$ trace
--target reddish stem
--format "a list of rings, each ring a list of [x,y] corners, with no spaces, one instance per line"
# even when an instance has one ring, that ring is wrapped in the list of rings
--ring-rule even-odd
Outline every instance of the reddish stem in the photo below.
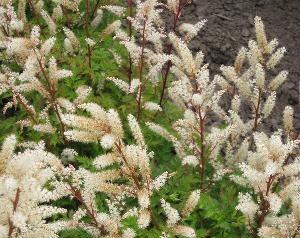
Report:
[[[269,193],[271,190],[273,183],[278,175],[279,174],[273,174],[275,175],[270,175],[268,180],[267,183],[267,188],[265,193],[264,195],[261,191],[260,194],[261,203],[260,206],[260,215],[259,215],[256,228],[253,229],[253,237],[258,237],[258,232],[259,230],[262,226],[266,216],[269,214],[270,210],[270,206],[269,201],[265,199],[269,194]]]
[[[88,45],[88,63],[90,70],[92,67],[92,47],[91,49],[90,45]]]
[[[16,194],[14,200],[12,201],[13,205],[13,214],[16,210],[19,202],[20,197],[20,193],[21,191],[19,187],[16,192]],[[15,228],[12,221],[9,218],[8,224],[9,222],[9,226],[8,237],[11,238],[14,230]]]
[[[35,18],[38,24],[39,26],[40,24],[39,14],[38,14],[34,5],[32,1],[32,0],[27,1],[29,2],[30,7],[31,7]]]
[[[86,11],[85,18],[85,27],[86,37],[88,38],[90,34],[89,33],[89,23],[91,6],[90,4],[90,0],[85,0]],[[92,49],[90,45],[88,45],[88,63],[90,70],[92,67]]]
[[[129,170],[130,171],[130,175],[128,175],[132,178],[137,189],[140,190],[141,188],[141,187],[138,177],[136,176],[136,172],[132,170],[132,169],[127,160],[127,159],[122,150],[122,145],[121,141],[117,142],[116,141],[115,145],[117,149],[118,153],[120,153],[121,156],[124,163]]]
[[[100,3],[100,0],[97,0],[97,1],[94,7],[90,18],[92,19],[94,16]]]
[[[130,176],[133,181],[134,185],[136,188],[136,190],[141,190],[142,188],[139,179],[136,175],[136,173],[129,164],[126,157],[123,152],[122,147],[122,143],[119,139],[119,141],[115,143],[116,148],[118,152],[119,153],[120,153],[122,159],[125,165],[128,169],[130,172],[130,174],[126,176]],[[157,229],[160,229],[160,225],[159,224],[155,219],[155,217],[152,210],[150,206],[148,208],[149,213],[150,212],[153,224]],[[146,182],[148,191],[150,194],[150,182],[147,180]]]
[[[51,82],[51,81],[47,75],[45,70],[40,59],[38,57],[36,53],[36,56],[42,73],[46,80],[49,88],[48,89],[50,97],[50,99],[49,97],[50,103],[59,121],[60,125],[60,133],[62,138],[65,145],[68,143],[67,139],[64,134],[65,130],[65,126],[62,120],[58,107],[55,96],[56,94],[56,90],[53,86]]]
[[[130,52],[128,54],[129,65],[128,72],[128,78],[130,84],[132,80],[132,68],[133,64]],[[133,1],[131,0],[127,0],[129,12],[129,16],[132,17],[133,15]],[[128,20],[128,26],[129,36],[131,40],[132,34],[132,24],[130,20]]]
[[[292,238],[296,238],[299,233],[300,229],[300,223],[299,223],[297,228],[293,236],[292,237]]]
[[[36,124],[37,123],[37,119],[35,117],[35,113],[32,109],[28,107],[26,103],[24,102],[23,101],[19,93],[16,93],[15,95],[18,101],[24,108],[31,119],[32,122]]]
[[[84,200],[80,191],[81,190],[76,189],[73,185],[69,183],[70,189],[70,190],[72,194],[77,200],[77,201],[81,203],[85,209],[89,218],[91,218],[92,222],[92,225],[96,227],[98,230],[99,228],[102,234],[106,234],[107,233],[104,228],[103,225],[100,226],[96,218],[96,214],[94,210],[95,209],[90,209],[89,207]]]
[[[172,66],[172,62],[170,60],[167,62],[167,66],[164,74],[163,75],[163,84],[161,94],[160,101],[159,103],[161,107],[162,105],[162,101],[163,101],[166,88],[167,81],[171,66]],[[175,33],[177,25],[178,22],[183,8],[186,6],[187,2],[182,5],[183,6],[179,5],[177,12],[174,14],[173,15],[173,25],[172,29],[174,33]],[[170,55],[173,49],[172,44],[169,44],[167,51],[167,54]]]
[[[255,111],[255,119],[253,129],[253,131],[256,131],[258,126],[259,112],[261,102],[262,90],[260,89],[259,88],[258,101]]]
[[[204,146],[205,141],[204,137],[205,123],[204,119],[201,114],[201,110],[199,106],[198,113],[199,117],[200,133],[200,144],[201,148],[200,155],[201,161],[200,170],[201,182],[201,186],[203,186],[204,182],[205,164],[205,144]]]
[[[144,60],[144,54],[146,42],[145,36],[146,24],[146,20],[145,20],[143,25],[142,38],[142,49],[140,61],[139,74],[140,85],[138,95],[138,103],[137,120],[139,121],[141,117],[142,109],[141,101],[144,84],[143,86],[143,78]]]
[[[66,10],[64,6],[60,7],[62,8],[62,10],[64,17],[66,20],[66,26],[70,27],[71,23],[71,21],[68,14],[67,9]]]

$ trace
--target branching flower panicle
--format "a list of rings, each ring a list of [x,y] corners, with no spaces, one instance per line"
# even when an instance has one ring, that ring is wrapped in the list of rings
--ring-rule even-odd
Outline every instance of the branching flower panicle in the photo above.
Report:
[[[190,49],[190,43],[204,27],[207,21],[203,18],[192,24],[181,20],[192,0],[127,0],[125,4],[113,5],[120,1],[80,0],[57,0],[50,2],[39,0],[1,0],[0,5],[0,44],[1,50],[0,91],[3,116],[0,159],[0,237],[17,238],[57,238],[69,233],[70,229],[81,237],[84,231],[93,237],[116,238],[155,237],[215,237],[235,235],[266,238],[295,238],[300,236],[300,171],[299,134],[297,130],[297,110],[288,104],[282,112],[282,124],[272,132],[266,129],[269,120],[277,109],[277,91],[288,78],[288,70],[276,71],[287,50],[279,45],[278,39],[269,40],[261,17],[254,17],[255,38],[239,50],[232,66],[221,65],[219,75],[213,75],[202,51],[195,52]],[[123,93],[116,92],[114,85]]]

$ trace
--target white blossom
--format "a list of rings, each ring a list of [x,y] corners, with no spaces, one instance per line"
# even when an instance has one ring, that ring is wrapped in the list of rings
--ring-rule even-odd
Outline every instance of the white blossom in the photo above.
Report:
[[[161,204],[167,217],[167,223],[169,226],[173,226],[180,220],[180,216],[177,210],[171,207],[169,203],[168,203],[163,199],[161,199]]]
[[[200,198],[200,190],[196,190],[192,192],[188,198],[182,211],[181,212],[182,216],[185,217],[189,216],[191,213],[195,208],[198,204],[198,202]]]
[[[162,111],[162,108],[160,107],[161,106],[153,102],[146,102],[144,103],[144,107],[146,110],[153,111]]]
[[[292,107],[290,106],[286,106],[283,113],[283,122],[284,128],[288,133],[292,131],[293,131],[293,119],[294,111]]]
[[[250,194],[246,193],[247,194],[241,194],[240,192],[239,197],[239,203],[236,208],[238,210],[239,210],[245,215],[246,219],[252,222],[257,211],[259,207],[258,206],[252,199]]]

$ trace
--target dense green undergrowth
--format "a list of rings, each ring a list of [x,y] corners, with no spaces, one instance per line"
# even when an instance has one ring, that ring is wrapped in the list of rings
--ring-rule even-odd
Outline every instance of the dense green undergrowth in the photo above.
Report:
[[[63,67],[72,71],[74,75],[59,83],[59,94],[69,99],[74,99],[76,88],[81,85],[87,85],[93,88],[93,93],[89,97],[89,101],[98,103],[106,109],[116,108],[124,120],[129,113],[136,114],[136,105],[131,96],[125,95],[114,85],[106,80],[106,76],[126,77],[125,64],[123,71],[116,63],[109,49],[118,52],[125,60],[127,56],[125,49],[108,35],[95,49],[92,58],[92,68],[88,67],[84,56],[87,49],[82,49],[82,54],[72,57],[65,58],[58,44],[54,49],[55,55]],[[201,195],[200,202],[192,216],[185,222],[196,228],[197,237],[231,237],[246,237],[243,216],[234,208],[237,204],[237,190],[229,179],[224,178],[208,193]],[[160,191],[153,199],[152,205],[159,208],[159,199],[167,194],[173,204],[179,203],[185,199],[188,192],[198,188],[199,184],[198,173],[195,168],[193,172],[180,166],[180,161],[176,156],[172,144],[152,132],[143,125],[144,135],[150,149],[155,152],[155,158],[151,163],[155,177],[165,171],[177,171],[175,176],[168,183],[168,189]],[[44,139],[49,149],[59,154],[62,148],[59,139],[59,135],[42,135],[27,128],[22,131],[16,123],[23,118],[26,113],[22,108],[8,110],[7,115],[1,115],[0,129],[1,133],[0,138],[1,143],[8,134],[14,133],[22,140],[30,140],[37,141]],[[73,143],[69,146],[75,149],[79,155],[73,163],[77,166],[93,170],[92,159],[102,152],[100,147],[96,144],[83,145],[78,143]],[[164,110],[158,113],[148,112],[143,115],[143,121],[153,121],[169,129],[171,122],[180,117],[183,113],[168,101],[164,106]],[[60,238],[87,238],[91,237],[86,231],[76,229],[62,231]],[[43,106],[43,100],[38,94],[30,93],[27,98],[38,108]],[[160,236],[160,232],[153,228],[147,232],[140,230],[138,237],[144,237],[155,238]],[[68,199],[57,201],[56,205],[73,210],[78,204]],[[145,97],[154,101],[159,98],[160,86],[158,86],[153,96],[153,90],[146,91]],[[107,12],[100,26],[100,31],[116,18]],[[83,43],[86,36],[82,27],[72,29]],[[12,95],[7,94],[2,96],[0,102],[2,107]],[[103,197],[99,194],[98,206],[100,210],[104,209],[103,204]],[[124,226],[132,225],[137,228],[136,221],[129,218]],[[96,38],[99,30],[90,33]],[[126,140],[129,142],[133,139],[127,134]],[[159,218],[164,219],[162,214]]]
[[[118,112],[125,126],[125,137],[124,141],[130,144],[133,139],[126,121],[128,114],[136,115],[137,107],[132,95],[126,95],[110,81],[106,78],[111,76],[127,79],[128,54],[125,48],[110,36],[105,36],[95,47],[92,54],[91,69],[88,65],[87,47],[80,48],[80,53],[70,57],[65,57],[61,44],[64,38],[63,32],[58,32],[56,36],[57,42],[53,49],[53,54],[56,58],[61,68],[67,69],[73,72],[73,76],[60,81],[57,94],[71,100],[76,97],[75,90],[82,85],[90,86],[93,90],[86,101],[97,103],[106,109],[115,108]],[[149,151],[153,151],[155,155],[151,162],[153,177],[157,176],[168,170],[173,175],[167,183],[167,188],[163,188],[151,197],[151,206],[155,213],[155,222],[147,230],[143,230],[138,227],[136,218],[126,218],[122,226],[134,228],[138,238],[159,238],[161,234],[160,224],[164,224],[165,217],[160,202],[162,196],[176,208],[181,209],[182,201],[186,200],[190,192],[200,188],[199,169],[181,165],[181,161],[176,154],[172,143],[151,131],[145,124],[149,121],[154,122],[167,129],[171,129],[173,122],[182,117],[183,111],[166,99],[162,111],[154,112],[144,111],[140,122]],[[238,201],[238,193],[245,190],[235,184],[228,176],[224,176],[221,180],[217,181],[214,186],[205,191],[201,192],[200,200],[193,213],[183,222],[195,229],[197,237],[234,238],[249,237],[243,215],[236,208]],[[36,142],[44,139],[47,149],[58,156],[64,147],[59,134],[45,134],[36,132],[29,127],[21,130],[17,122],[26,116],[26,111],[20,107],[9,109],[6,114],[0,116],[0,144],[10,134],[15,134],[21,142],[32,140]],[[71,163],[76,168],[80,167],[92,171],[96,170],[93,164],[93,158],[102,153],[103,149],[96,143],[83,144],[70,141],[67,146],[74,149],[79,153]],[[50,219],[55,220],[59,218],[68,219],[80,205],[75,200],[64,198],[54,202],[54,206],[68,208],[68,213]],[[161,82],[154,88],[146,81],[144,96],[144,100],[158,103],[162,87]],[[105,29],[107,25],[118,18],[111,13],[105,12],[100,26],[89,32],[90,38],[99,40],[99,32]],[[80,229],[70,229],[60,232],[60,238],[92,238],[90,234]],[[25,97],[37,108],[42,109],[45,105],[44,99],[37,93],[29,92]],[[82,45],[85,45],[86,32],[79,20],[71,29],[75,33]],[[99,211],[108,211],[107,206],[104,201],[107,195],[99,193],[96,200]],[[13,97],[9,92],[0,97],[0,109]],[[117,52],[124,59],[121,68],[116,62],[110,50]],[[59,123],[53,114],[50,118],[53,124],[59,127]],[[44,22],[42,38],[49,33]],[[128,204],[137,204],[137,199],[128,200]],[[51,2],[45,1],[46,7],[52,9]],[[17,64],[10,66],[17,71],[19,69]],[[133,78],[138,77],[138,72],[134,70]],[[33,25],[37,23],[34,18],[31,23]],[[102,1],[103,5],[111,1]],[[206,173],[211,173],[209,166]],[[97,1],[91,1],[93,5]],[[0,55],[5,55],[2,51]],[[83,4],[79,7],[84,8]]]

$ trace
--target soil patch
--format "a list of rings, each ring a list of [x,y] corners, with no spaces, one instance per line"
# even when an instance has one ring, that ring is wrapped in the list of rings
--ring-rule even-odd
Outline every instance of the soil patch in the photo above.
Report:
[[[209,64],[213,74],[219,73],[219,69],[220,65],[232,65],[238,50],[243,46],[247,46],[248,40],[255,37],[253,23],[254,16],[260,16],[264,22],[268,38],[271,39],[276,37],[279,41],[281,46],[287,47],[287,54],[280,64],[278,70],[289,70],[289,77],[277,94],[277,102],[276,107],[269,121],[269,129],[272,131],[282,124],[282,112],[285,105],[290,105],[294,107],[295,111],[295,121],[297,130],[300,130],[299,80],[300,76],[300,0],[195,0],[192,4],[185,9],[183,21],[194,23],[204,18],[208,19],[205,29],[192,41],[191,46],[192,50],[197,51],[202,50],[206,56],[206,60]]]

